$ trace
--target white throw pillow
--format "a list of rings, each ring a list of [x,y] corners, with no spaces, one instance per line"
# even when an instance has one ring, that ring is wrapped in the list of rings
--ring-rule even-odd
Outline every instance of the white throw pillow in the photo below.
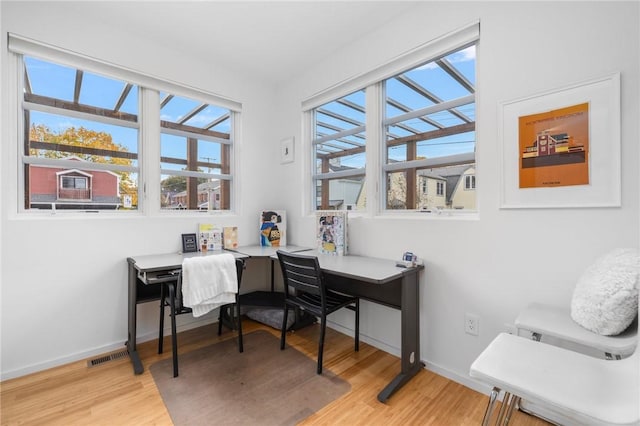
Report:
[[[638,295],[640,268],[640,251],[636,249],[616,249],[597,260],[594,264],[587,268],[579,280],[574,290],[571,306],[571,316],[573,320],[588,330],[603,335],[616,335],[624,331],[631,323],[638,313]]]

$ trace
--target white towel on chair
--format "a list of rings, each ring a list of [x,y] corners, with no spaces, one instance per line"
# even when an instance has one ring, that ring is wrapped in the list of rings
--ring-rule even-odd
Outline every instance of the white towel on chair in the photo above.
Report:
[[[224,304],[235,302],[235,295],[238,291],[237,278],[237,273],[234,256],[228,252],[224,254],[185,258],[182,264],[182,282],[183,302],[185,306],[192,308],[194,317],[199,317]]]

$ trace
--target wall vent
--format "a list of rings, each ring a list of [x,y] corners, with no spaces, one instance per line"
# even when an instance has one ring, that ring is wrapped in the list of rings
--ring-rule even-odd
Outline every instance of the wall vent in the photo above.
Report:
[[[103,355],[98,357],[87,361],[87,366],[92,367],[103,364],[110,361],[119,359],[128,356],[129,354],[127,349],[124,349],[117,352],[109,353],[111,354]]]

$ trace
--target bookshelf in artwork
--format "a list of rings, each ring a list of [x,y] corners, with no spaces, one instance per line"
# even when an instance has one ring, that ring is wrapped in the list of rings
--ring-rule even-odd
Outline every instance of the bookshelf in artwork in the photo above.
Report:
[[[327,254],[338,255],[347,255],[347,211],[316,211],[316,241],[318,252]]]
[[[205,223],[200,223],[198,226],[198,232],[199,250],[201,251],[222,250],[222,229],[218,226],[213,224]]]

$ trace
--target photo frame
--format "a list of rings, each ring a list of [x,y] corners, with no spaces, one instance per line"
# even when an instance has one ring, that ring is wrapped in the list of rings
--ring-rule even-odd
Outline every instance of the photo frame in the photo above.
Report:
[[[197,234],[193,233],[187,234],[181,234],[182,240],[182,252],[185,253],[198,252],[198,243]]]
[[[281,140],[280,145],[281,160],[281,164],[290,163],[294,161],[294,137],[291,137]]]
[[[499,113],[500,167],[501,209],[532,208],[566,208],[619,207],[621,203],[620,136],[620,73],[615,74],[500,104]],[[550,157],[542,158],[543,153]]]

